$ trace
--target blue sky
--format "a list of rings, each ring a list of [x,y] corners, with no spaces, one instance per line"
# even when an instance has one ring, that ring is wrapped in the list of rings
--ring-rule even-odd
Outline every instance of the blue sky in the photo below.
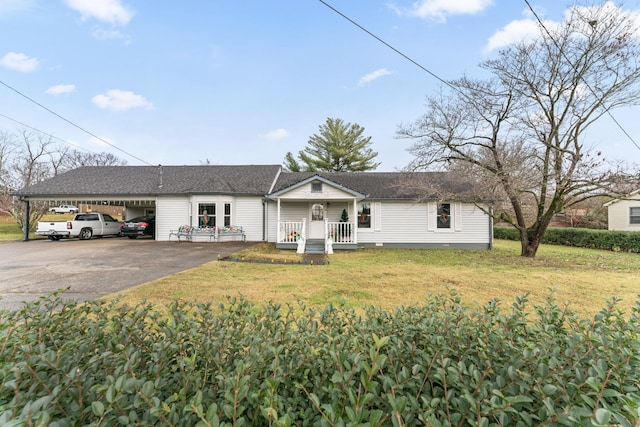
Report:
[[[287,151],[298,153],[329,116],[363,126],[381,163],[380,171],[392,171],[406,166],[412,158],[406,151],[411,142],[396,138],[397,125],[414,121],[424,113],[425,97],[436,92],[441,82],[338,15],[319,0],[184,1],[150,0],[0,0],[0,82],[0,131],[20,131],[17,120],[91,152],[111,151],[131,164],[232,164],[281,164]],[[534,20],[524,0],[325,0],[330,5],[443,79],[482,75],[476,65],[504,45],[530,33]],[[608,117],[588,137],[608,157],[640,162],[640,151]],[[529,0],[543,20],[560,21],[568,2],[561,0]],[[637,107],[613,114],[633,139],[640,142],[640,124]],[[18,91],[90,133],[85,132],[14,92]],[[640,0],[625,1],[625,10],[640,11]],[[91,136],[91,132],[114,146]]]

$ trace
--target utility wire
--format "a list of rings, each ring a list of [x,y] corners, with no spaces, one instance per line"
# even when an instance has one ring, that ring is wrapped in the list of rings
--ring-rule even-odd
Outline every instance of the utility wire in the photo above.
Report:
[[[538,23],[542,28],[550,39],[555,45],[558,49],[561,54],[564,58],[572,67],[576,71],[578,71],[576,67],[567,56],[564,51],[547,28],[544,24],[540,18],[537,13],[531,5],[528,0],[524,0],[524,1],[536,19]],[[604,106],[604,102],[602,102],[602,98],[598,97],[598,94],[591,87],[584,77],[580,77],[585,85],[604,107],[607,114],[624,134],[625,134],[638,150],[640,150],[640,146],[615,118],[610,111],[608,107]]]
[[[78,149],[97,154],[93,151],[86,148],[80,146],[71,142],[55,136],[51,134],[47,133],[36,128],[26,124],[20,121],[0,113],[0,117],[4,117],[4,118],[19,124],[24,127],[31,129],[39,133],[49,137],[60,141],[64,143],[72,146]]]
[[[0,80],[0,84],[1,84],[40,107],[59,118],[70,124],[85,133],[99,140],[123,153],[145,164],[151,166],[155,166],[150,163],[122,149],[102,138],[87,130],[50,109],[21,92],[4,82]]]
[[[325,0],[319,0],[321,3],[334,12],[342,17],[346,20],[366,33],[377,40],[381,43],[426,72],[441,82],[458,92],[461,93],[460,89],[453,85],[408,56],[385,41],[350,18],[324,1]]]
[[[324,5],[331,10],[378,41],[418,67],[449,87],[453,89],[467,99],[468,95],[463,92],[459,89],[410,57],[388,43],[370,31],[327,3],[323,0],[318,0]],[[558,44],[552,36],[535,11],[527,0],[525,2],[539,23],[568,62],[575,68],[575,67],[566,56]],[[615,118],[609,110],[609,108],[605,107],[605,111],[614,122],[637,148],[640,150],[640,146]],[[585,80],[585,84],[590,90],[597,98],[597,93],[592,89]]]

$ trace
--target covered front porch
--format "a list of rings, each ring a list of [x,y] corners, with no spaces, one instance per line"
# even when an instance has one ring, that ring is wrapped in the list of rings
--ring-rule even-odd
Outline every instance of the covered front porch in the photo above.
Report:
[[[287,249],[296,250],[300,253],[304,253],[315,252],[319,250],[326,254],[330,254],[334,250],[353,250],[357,248],[357,226],[352,222],[337,222],[324,219],[321,229],[323,230],[321,234],[309,233],[310,228],[307,223],[307,218],[304,218],[300,221],[278,221],[278,235],[276,245],[277,249]]]
[[[330,254],[334,250],[356,249],[358,244],[358,225],[361,220],[370,221],[369,212],[358,212],[359,203],[366,196],[322,177],[315,175],[272,194],[269,199],[276,202],[275,207],[276,220],[275,241],[277,248],[296,250],[300,253],[319,253]]]

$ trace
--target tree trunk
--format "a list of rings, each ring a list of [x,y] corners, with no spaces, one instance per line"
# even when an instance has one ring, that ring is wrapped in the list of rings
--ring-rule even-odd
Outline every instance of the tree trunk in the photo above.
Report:
[[[548,226],[538,223],[537,225],[531,228],[525,229],[521,229],[520,235],[521,245],[521,256],[531,258],[535,258],[539,246]]]
[[[530,240],[526,239],[523,241],[521,241],[521,256],[525,257],[534,258],[536,255],[540,242],[539,240]]]

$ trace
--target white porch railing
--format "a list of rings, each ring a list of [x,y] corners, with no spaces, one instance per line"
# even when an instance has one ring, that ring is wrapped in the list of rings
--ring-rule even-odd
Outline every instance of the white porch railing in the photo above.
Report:
[[[355,243],[355,235],[353,225],[353,223],[349,222],[327,222],[327,236],[332,239],[333,243]]]
[[[279,243],[296,243],[299,239],[304,237],[305,230],[305,221],[281,221],[279,224],[279,231],[278,233]]]
[[[356,243],[356,237],[353,223],[349,222],[333,222],[325,221],[325,252],[332,252],[333,244],[348,243]],[[278,229],[278,243],[296,243],[298,251],[304,252],[306,240],[306,220],[301,221],[280,221]]]

